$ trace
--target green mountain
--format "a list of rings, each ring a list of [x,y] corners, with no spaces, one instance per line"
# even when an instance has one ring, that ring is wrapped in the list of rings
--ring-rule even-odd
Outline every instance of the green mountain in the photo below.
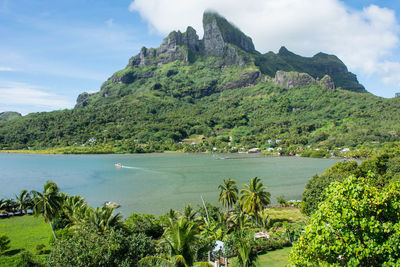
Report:
[[[400,127],[393,115],[400,111],[400,98],[384,99],[368,93],[356,78],[336,56],[320,53],[310,58],[298,56],[282,47],[277,54],[271,52],[263,54],[256,51],[251,38],[216,13],[206,12],[203,18],[204,36],[202,40],[190,26],[184,33],[176,31],[170,33],[157,48],[142,48],[139,54],[131,58],[126,68],[115,73],[102,85],[100,91],[92,94],[80,93],[75,109],[69,110],[30,114],[19,119],[0,123],[0,148],[5,149],[64,147],[90,147],[107,152],[128,152],[174,150],[178,149],[197,150],[249,147],[266,147],[278,145],[282,147],[305,146],[333,147],[353,146],[366,142],[377,142],[396,141],[400,132]],[[180,144],[181,140],[197,143],[196,146]]]
[[[13,119],[17,117],[20,117],[21,115],[21,114],[17,112],[8,111],[6,112],[0,112],[0,121],[4,121]]]

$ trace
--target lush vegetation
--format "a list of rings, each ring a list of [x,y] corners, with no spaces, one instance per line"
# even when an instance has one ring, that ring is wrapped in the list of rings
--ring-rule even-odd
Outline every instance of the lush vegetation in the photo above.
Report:
[[[0,112],[0,121],[4,121],[13,119],[21,116],[21,114],[17,112]]]
[[[173,90],[181,91],[178,86],[186,87],[177,81],[189,80],[204,86],[209,82],[207,78],[202,82],[198,76],[200,66],[193,65],[177,67],[178,63],[172,63],[154,71],[160,76],[163,89],[148,89],[150,81],[146,81],[139,89],[134,85],[128,90],[136,92],[122,97],[118,95],[111,104],[100,104],[109,98],[92,99],[94,103],[83,108],[45,113],[32,114],[6,122],[0,122],[0,149],[48,149],[60,153],[111,153],[164,151],[168,150],[195,151],[212,151],[214,147],[219,151],[236,151],[242,148],[260,147],[264,149],[282,147],[282,153],[289,154],[289,152],[310,155],[311,149],[320,149],[318,156],[330,156],[329,151],[344,147],[359,148],[365,143],[376,144],[392,141],[398,141],[400,127],[393,115],[400,112],[400,98],[382,99],[367,93],[357,93],[339,89],[328,91],[317,85],[291,89],[285,89],[268,82],[261,82],[254,86],[229,90],[198,98],[194,95],[176,95]],[[177,70],[178,74],[168,77],[164,74],[169,68]],[[199,137],[200,141],[195,144],[184,140]],[[210,68],[209,75],[215,72]]]
[[[325,193],[325,200],[319,205],[318,209],[313,215],[310,222],[291,253],[291,259],[294,264],[299,266],[327,264],[337,264],[343,266],[398,266],[400,262],[400,250],[398,245],[400,240],[400,184],[396,182],[382,188],[375,187],[372,171],[368,178],[357,178],[353,176],[348,177],[341,183],[335,182],[329,186]]]
[[[51,235],[51,229],[49,224],[45,223],[42,217],[26,216],[16,216],[0,220],[0,233],[7,236],[8,240],[10,241],[9,246],[0,258],[0,266],[22,266],[18,264],[21,260],[23,253],[30,253],[34,255],[33,258],[39,260],[44,260],[46,253],[50,253],[51,246],[49,243],[49,238]]]
[[[313,175],[306,185],[301,205],[302,212],[309,215],[316,211],[320,202],[324,199],[324,190],[333,182],[337,181],[341,182],[350,175],[357,177],[368,177],[370,172],[375,176],[371,178],[375,186],[382,188],[384,187],[392,181],[399,180],[400,176],[400,165],[399,146],[392,146],[380,154],[373,156],[359,164],[355,161],[347,161],[339,162],[329,168],[321,175]]]
[[[393,114],[400,113],[400,98],[384,99],[365,92],[354,76],[337,57],[320,53],[311,58],[305,58],[294,54],[282,48],[278,54],[270,53],[262,55],[255,51],[246,52],[234,44],[242,40],[252,41],[224,19],[220,19],[222,32],[231,49],[243,60],[242,64],[227,63],[227,58],[208,57],[198,52],[189,63],[178,60],[159,65],[151,64],[140,66],[130,63],[126,68],[115,73],[102,85],[100,91],[92,94],[84,93],[79,96],[77,105],[75,109],[41,113],[35,113],[8,121],[0,121],[0,150],[43,150],[56,153],[133,153],[175,150],[188,152],[205,151],[235,151],[258,147],[264,149],[280,148],[280,154],[299,154],[312,157],[324,157],[338,154],[344,148],[358,149],[365,144],[380,145],[386,142],[399,141],[400,126]],[[317,82],[306,86],[298,86],[288,89],[277,86],[272,79],[278,69],[282,70],[307,72],[315,78],[321,78],[329,72],[338,88],[328,91]]]
[[[70,196],[60,192],[56,184],[49,182],[44,186],[43,192],[29,192],[24,190],[13,199],[1,200],[0,205],[3,214],[23,215],[32,209],[42,219],[41,228],[32,232],[45,234],[45,239],[49,239],[49,244],[39,239],[30,244],[27,252],[22,252],[28,245],[21,245],[23,232],[25,237],[31,235],[24,230],[6,229],[13,223],[0,225],[0,245],[3,252],[0,261],[3,265],[14,266],[29,263],[39,265],[84,266],[208,266],[209,260],[228,260],[236,266],[259,266],[277,257],[280,262],[287,262],[288,249],[270,252],[294,245],[290,255],[291,265],[306,266],[328,264],[374,266],[385,264],[389,266],[397,266],[400,253],[398,248],[400,217],[400,184],[398,180],[400,165],[398,147],[392,146],[383,153],[358,163],[354,161],[339,162],[328,169],[322,175],[313,177],[308,184],[301,207],[304,214],[294,204],[286,201],[284,196],[279,196],[280,207],[269,208],[270,194],[257,176],[241,187],[232,179],[224,179],[219,187],[219,198],[222,208],[206,203],[196,208],[187,205],[183,211],[172,210],[159,217],[149,214],[133,214],[124,220],[116,211],[114,207],[106,206],[91,208],[81,196]],[[224,241],[224,249],[215,250],[217,242]],[[25,215],[2,221],[30,218]],[[55,235],[50,235],[52,227]]]
[[[106,205],[96,208],[90,207],[81,196],[70,196],[60,192],[56,184],[47,181],[42,192],[24,190],[13,199],[1,199],[2,213],[13,217],[0,221],[0,231],[8,234],[1,236],[0,242],[5,253],[0,259],[5,265],[14,266],[21,264],[28,264],[56,266],[150,266],[161,264],[170,266],[191,266],[195,265],[208,266],[209,255],[214,260],[225,258],[235,259],[243,266],[255,266],[259,254],[287,246],[297,239],[303,226],[302,220],[285,219],[284,212],[288,213],[295,217],[301,218],[298,208],[267,208],[270,202],[269,195],[259,178],[255,177],[240,190],[233,179],[226,179],[220,187],[220,202],[227,208],[224,210],[207,202],[195,209],[187,205],[183,211],[171,211],[159,217],[148,214],[133,214],[124,220],[112,207]],[[32,226],[29,231],[44,236],[48,244],[41,239],[35,239],[36,244],[27,242],[28,232],[12,226],[16,220],[22,220]],[[217,240],[223,240],[225,244],[224,250],[209,252],[213,250]],[[255,238],[255,232],[261,232],[269,238]],[[25,215],[31,210],[40,218]],[[39,257],[36,255],[48,255]],[[21,251],[27,249],[26,253]]]

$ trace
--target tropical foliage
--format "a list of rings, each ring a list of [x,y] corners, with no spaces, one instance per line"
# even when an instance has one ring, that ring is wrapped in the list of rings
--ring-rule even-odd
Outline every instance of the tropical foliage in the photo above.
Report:
[[[53,182],[49,181],[44,185],[44,189],[43,193],[36,191],[32,191],[34,196],[33,201],[33,211],[36,216],[42,215],[45,221],[50,223],[53,233],[55,240],[56,237],[52,223],[52,220],[58,216],[61,211],[63,200],[60,194],[58,186]]]
[[[47,149],[51,152],[64,153],[134,153],[171,150],[194,151],[213,151],[214,146],[218,151],[237,151],[240,147],[282,148],[282,153],[296,153],[319,157],[328,155],[327,150],[346,147],[352,148],[366,143],[379,144],[386,142],[399,141],[400,127],[393,115],[400,112],[400,98],[384,99],[368,93],[358,93],[340,89],[326,90],[317,84],[289,89],[282,88],[263,78],[256,85],[225,90],[220,90],[227,81],[238,80],[243,74],[257,71],[256,67],[252,65],[242,67],[234,66],[220,67],[222,63],[214,58],[205,58],[188,65],[177,61],[157,67],[150,66],[141,68],[128,67],[126,71],[133,71],[136,77],[144,76],[128,84],[111,79],[104,83],[101,91],[90,98],[90,103],[84,107],[68,110],[31,114],[8,121],[0,121],[0,149],[24,149],[28,150]],[[200,141],[193,146],[189,140],[198,137]],[[312,153],[307,151],[309,146],[321,149]]]
[[[368,177],[369,172],[373,173],[375,177],[371,177],[371,181],[378,187],[383,187],[393,180],[396,180],[400,178],[400,158],[397,153],[390,152],[392,153],[383,153],[372,157],[363,161],[360,165],[355,161],[349,161],[339,162],[329,168],[321,175],[315,175],[310,179],[306,185],[301,205],[301,209],[305,214],[310,215],[318,208],[318,204],[324,199],[324,191],[329,185],[331,183],[335,181],[342,181],[347,177],[351,175],[358,177]]]
[[[220,189],[220,193],[218,199],[219,203],[220,201],[222,205],[223,206],[228,209],[232,207],[236,202],[238,199],[238,189],[235,181],[231,179],[224,179],[223,181],[223,185],[219,185],[218,188]]]
[[[244,189],[240,190],[241,195],[240,200],[244,211],[254,214],[257,222],[258,219],[258,213],[265,207],[270,203],[270,192],[265,191],[266,187],[264,187],[262,181],[257,177],[251,179],[249,184],[244,184]]]
[[[383,188],[377,188],[374,184],[372,179],[350,176],[341,183],[335,182],[328,187],[325,194],[325,200],[319,205],[318,209],[312,216],[311,221],[292,250],[291,257],[293,264],[300,266],[306,266],[326,264],[335,264],[343,266],[380,266],[384,265],[395,266],[399,265],[400,251],[399,247],[400,233],[400,191],[400,183],[394,182]]]

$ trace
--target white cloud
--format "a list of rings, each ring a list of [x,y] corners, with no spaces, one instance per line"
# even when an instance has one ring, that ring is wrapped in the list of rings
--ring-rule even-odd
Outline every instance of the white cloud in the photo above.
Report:
[[[45,91],[41,88],[24,83],[13,82],[7,81],[0,81],[0,108],[5,110],[5,107],[9,107],[18,106],[18,109],[28,110],[32,107],[36,107],[36,109],[45,110],[50,110],[59,109],[70,108],[74,105],[64,97],[62,96],[51,93]]]
[[[131,3],[129,10],[138,12],[155,29],[162,34],[166,34],[172,30],[185,30],[186,26],[191,25],[202,35],[202,14],[204,10],[209,9],[215,10],[232,22],[253,39],[257,50],[261,52],[276,51],[283,45],[292,51],[301,55],[311,56],[321,51],[337,55],[354,72],[366,75],[379,75],[384,82],[396,85],[400,83],[400,75],[397,74],[399,63],[389,59],[399,43],[399,26],[393,10],[372,5],[360,10],[351,9],[340,0],[254,0],[250,2],[239,0],[199,0],[195,1],[181,0],[136,0]]]
[[[9,67],[4,67],[0,66],[0,71],[15,71],[13,68]]]

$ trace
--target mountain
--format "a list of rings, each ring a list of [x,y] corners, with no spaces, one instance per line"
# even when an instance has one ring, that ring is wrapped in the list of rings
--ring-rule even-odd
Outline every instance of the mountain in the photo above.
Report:
[[[400,98],[384,99],[368,93],[356,78],[336,56],[320,53],[310,58],[299,56],[282,47],[277,54],[270,52],[262,54],[255,49],[252,39],[218,14],[206,11],[203,18],[204,35],[201,40],[195,30],[189,26],[185,32],[173,31],[162,42],[158,48],[142,48],[139,54],[130,58],[127,66],[114,74],[102,84],[99,92],[90,94],[85,92],[79,95],[75,109],[42,113],[30,114],[19,119],[0,123],[0,148],[5,149],[64,147],[77,147],[83,150],[90,147],[89,151],[112,152],[128,152],[178,150],[237,149],[241,147],[260,147],[279,146],[286,148],[311,146],[329,148],[345,146],[356,146],[366,142],[377,142],[398,141],[400,132],[400,126],[393,115],[400,111]]]
[[[8,111],[6,112],[0,112],[0,121],[4,121],[13,119],[17,117],[21,117],[22,116],[21,114],[17,112]]]
[[[204,37],[201,41],[193,27],[188,27],[185,33],[173,31],[164,39],[159,48],[142,48],[139,54],[131,58],[127,67],[111,76],[102,86],[100,92],[90,95],[86,93],[81,94],[77,100],[77,107],[85,106],[90,103],[97,105],[104,103],[110,103],[127,95],[132,94],[145,84],[146,88],[153,86],[157,90],[164,85],[163,91],[167,85],[155,81],[162,80],[164,76],[170,77],[177,74],[172,68],[165,73],[158,73],[175,62],[183,63],[182,67],[186,67],[190,69],[198,65],[204,65],[214,72],[214,77],[207,80],[206,86],[192,85],[188,84],[184,85],[188,81],[184,81],[177,87],[188,87],[184,92],[175,92],[179,94],[188,95],[198,98],[228,89],[232,89],[255,84],[263,78],[272,78],[276,76],[277,71],[308,73],[315,80],[323,79],[327,74],[335,87],[340,87],[346,90],[358,92],[366,92],[365,88],[358,82],[355,75],[347,70],[346,66],[336,56],[320,53],[310,58],[299,56],[282,47],[277,54],[271,52],[263,54],[256,51],[251,38],[247,36],[221,16],[211,12],[205,12],[203,18]],[[234,69],[243,76],[233,81],[225,69]],[[149,81],[155,82],[152,86]]]

